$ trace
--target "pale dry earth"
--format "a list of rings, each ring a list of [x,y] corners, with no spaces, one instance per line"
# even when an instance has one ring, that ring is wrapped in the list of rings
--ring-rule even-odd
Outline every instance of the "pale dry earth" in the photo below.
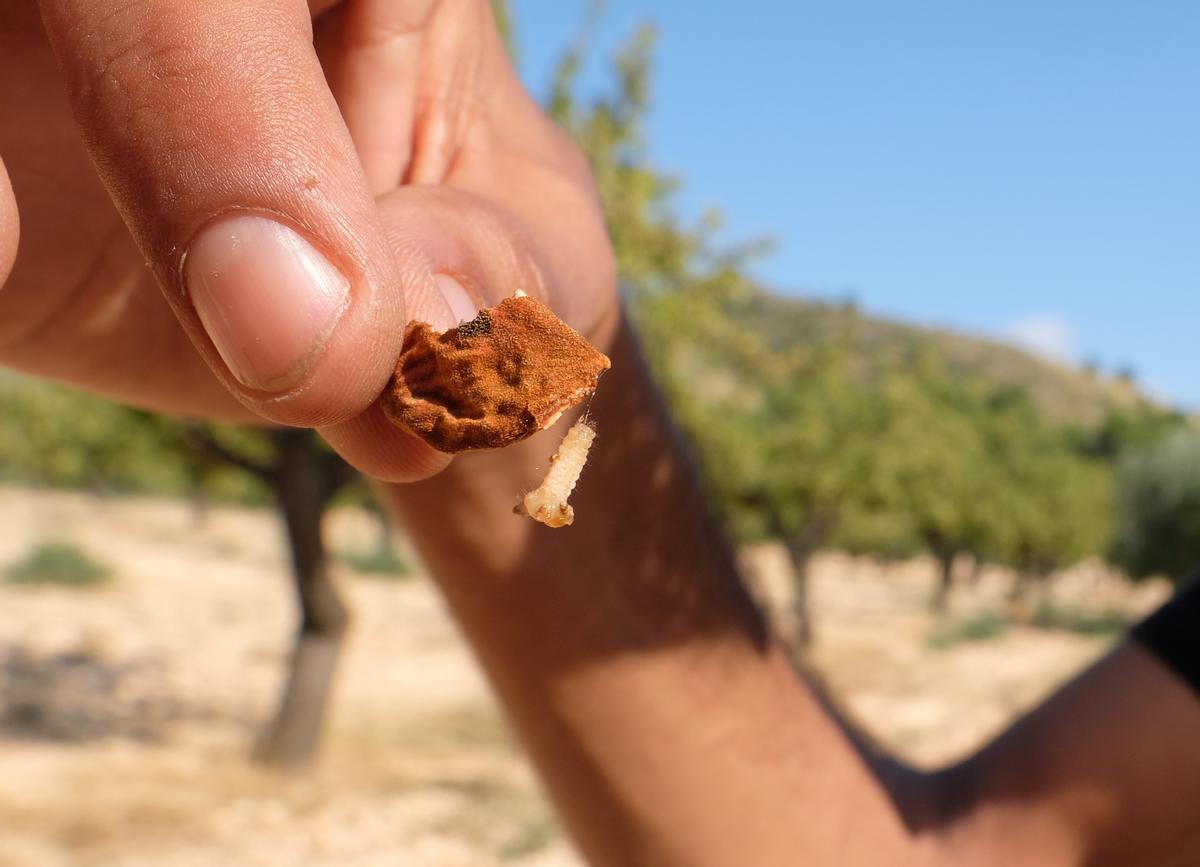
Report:
[[[402,580],[362,576],[339,564],[337,573],[355,612],[320,768],[307,777],[281,777],[252,768],[245,758],[280,686],[292,622],[281,533],[270,511],[217,507],[201,519],[186,503],[0,488],[0,569],[23,556],[41,539],[69,540],[113,568],[115,578],[103,588],[86,590],[0,585],[0,867],[283,867],[460,867],[578,865],[520,753],[509,737],[483,680],[430,584],[418,573]],[[931,766],[965,754],[1106,650],[1114,639],[1014,626],[997,638],[934,648],[928,638],[938,626],[925,607],[934,573],[923,560],[891,567],[834,553],[817,558],[812,586],[818,638],[811,657],[847,707],[880,740],[914,762]],[[1166,591],[1153,583],[1132,590],[1096,566],[1083,566],[1059,581],[1054,592],[1066,603],[1138,615],[1160,602]],[[950,619],[1004,607],[1008,576],[987,571],[956,598]],[[338,551],[365,551],[374,543],[376,529],[367,515],[347,509],[330,517],[329,534]],[[763,596],[786,602],[788,568],[776,548],[745,552]]]

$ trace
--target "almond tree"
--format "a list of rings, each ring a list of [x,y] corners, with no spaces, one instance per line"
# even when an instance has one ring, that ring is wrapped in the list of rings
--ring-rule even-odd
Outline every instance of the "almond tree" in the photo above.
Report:
[[[1121,459],[1116,476],[1116,527],[1113,554],[1117,562],[1135,578],[1163,575],[1179,582],[1200,573],[1200,432],[1194,426],[1177,430],[1159,442],[1130,451]]]
[[[189,423],[180,429],[184,441],[199,453],[252,475],[272,492],[284,526],[298,617],[285,685],[272,720],[262,733],[254,755],[267,765],[296,768],[308,765],[316,758],[342,643],[350,617],[333,581],[322,521],[334,497],[357,478],[357,474],[310,430],[290,428],[253,429]]]

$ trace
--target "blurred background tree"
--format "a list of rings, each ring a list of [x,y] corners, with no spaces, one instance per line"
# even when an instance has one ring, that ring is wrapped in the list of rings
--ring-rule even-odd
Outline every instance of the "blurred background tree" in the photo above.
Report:
[[[939,580],[930,604],[936,609],[945,609],[952,585],[955,563],[962,553],[982,559],[1003,532],[993,503],[1006,479],[989,460],[983,424],[985,402],[944,372],[935,358],[925,356],[914,370],[889,374],[882,386],[883,418],[876,475],[870,482],[877,490],[876,503],[908,525],[915,545],[933,555],[939,567]]]
[[[319,751],[322,726],[350,614],[333,580],[322,520],[334,499],[350,485],[358,486],[360,499],[370,492],[354,471],[311,430],[279,427],[261,429],[186,421],[177,427],[183,450],[220,466],[239,469],[272,493],[285,530],[298,618],[286,680],[274,717],[260,735],[254,756],[266,765],[297,768],[312,764]]]
[[[1180,428],[1159,441],[1132,449],[1123,456],[1117,470],[1116,526],[1112,552],[1117,563],[1136,578],[1163,574],[1178,582],[1200,571],[1200,432],[1194,428]]]
[[[811,353],[800,351],[779,356],[762,354],[750,368],[753,384],[712,389],[713,372],[707,392],[693,391],[690,399],[678,401],[677,417],[690,433],[706,471],[716,506],[724,516],[735,542],[744,543],[768,539],[780,540],[789,555],[795,582],[790,643],[802,647],[813,639],[813,624],[808,602],[809,565],[813,555],[830,544],[849,510],[858,506],[869,486],[876,452],[873,394],[857,386],[849,374],[844,346],[830,345]],[[738,370],[747,366],[744,358],[728,369]]]
[[[333,581],[321,523],[328,508],[338,495],[374,505],[368,486],[311,431],[179,420],[123,406],[59,386],[6,375],[0,381],[0,480],[42,486],[86,489],[102,495],[151,494],[191,498],[199,521],[212,500],[255,505],[274,503],[280,514],[290,556],[298,620],[287,678],[273,718],[260,735],[256,757],[270,766],[303,767],[317,755],[324,713],[349,615]]]

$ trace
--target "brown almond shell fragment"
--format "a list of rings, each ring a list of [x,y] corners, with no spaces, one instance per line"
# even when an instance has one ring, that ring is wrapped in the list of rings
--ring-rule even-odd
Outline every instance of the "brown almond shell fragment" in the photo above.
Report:
[[[519,294],[481,312],[475,319],[440,334],[425,322],[412,322],[406,330],[396,370],[380,403],[389,421],[419,437],[435,449],[449,453],[506,446],[550,425],[561,413],[594,392],[600,374],[611,366],[608,359],[540,302]]]

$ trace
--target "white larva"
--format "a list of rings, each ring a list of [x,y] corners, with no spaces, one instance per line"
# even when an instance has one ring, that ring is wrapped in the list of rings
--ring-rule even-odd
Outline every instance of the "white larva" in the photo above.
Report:
[[[525,495],[522,502],[513,511],[518,514],[525,514],[550,527],[560,527],[570,525],[574,517],[573,509],[567,502],[576,484],[585,464],[596,433],[589,420],[581,419],[568,430],[551,462],[547,475],[539,487]]]

